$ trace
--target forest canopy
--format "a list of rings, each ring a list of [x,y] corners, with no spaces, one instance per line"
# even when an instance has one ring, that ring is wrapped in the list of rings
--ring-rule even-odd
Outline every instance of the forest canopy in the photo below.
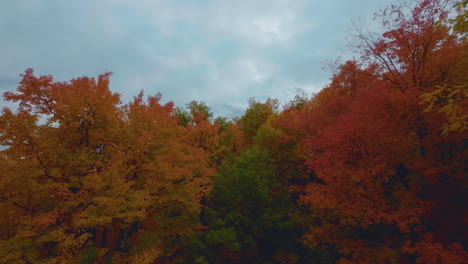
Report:
[[[193,100],[183,107],[161,102],[162,94],[146,95],[141,91],[128,103],[121,102],[121,96],[110,89],[111,72],[94,77],[81,77],[66,81],[55,81],[52,75],[36,76],[33,69],[26,69],[16,90],[3,93],[4,100],[18,104],[16,109],[4,107],[0,116],[0,208],[0,263],[200,263],[293,263],[403,263],[452,264],[468,262],[467,202],[468,198],[467,166],[468,84],[467,1],[435,0],[417,0],[407,4],[390,6],[375,15],[375,20],[381,23],[382,34],[370,33],[358,27],[351,37],[355,58],[338,65],[329,83],[315,95],[299,95],[281,109],[279,100],[270,98],[263,102],[252,99],[240,118],[216,117],[207,103]]]

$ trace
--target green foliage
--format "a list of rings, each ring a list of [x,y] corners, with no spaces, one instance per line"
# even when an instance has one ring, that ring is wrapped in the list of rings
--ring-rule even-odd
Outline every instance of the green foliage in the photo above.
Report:
[[[265,103],[258,102],[252,97],[249,101],[249,108],[245,111],[244,115],[240,118],[239,122],[241,126],[241,130],[243,131],[245,140],[248,144],[252,143],[254,137],[257,133],[258,129],[266,122],[271,115],[277,113],[279,106],[279,100],[275,99],[268,98]]]
[[[177,107],[176,106],[174,113],[174,115],[178,118],[179,122],[179,125],[186,126],[189,124],[190,124],[191,120],[190,114],[185,110],[183,108]]]
[[[220,127],[220,131],[222,132],[227,131],[229,127],[233,125],[233,122],[226,117],[222,117],[220,116],[215,118],[214,123],[218,124]]]
[[[198,102],[194,100],[192,101],[186,105],[186,109],[188,109],[192,118],[193,119],[200,115],[202,115],[202,119],[211,122],[213,118],[213,113],[211,112],[211,108],[208,106],[203,102]]]
[[[234,167],[221,167],[215,179],[214,185],[210,195],[212,202],[216,203],[218,209],[223,210],[227,213],[233,209],[237,212],[241,212],[247,216],[255,216],[259,214],[261,209],[269,205],[268,191],[272,185],[272,175],[271,166],[268,162],[268,158],[265,153],[252,151],[243,152],[240,157],[236,159]]]
[[[284,105],[284,109],[295,108],[300,108],[304,105],[309,101],[312,99],[304,92],[299,94],[298,94],[289,102]]]
[[[206,242],[208,246],[213,246],[228,245],[229,250],[233,252],[239,252],[240,250],[239,238],[234,227],[226,227],[228,228],[223,228],[216,230],[211,230],[207,231],[206,236]]]
[[[458,16],[449,22],[453,23],[453,27],[454,31],[461,34],[465,34],[468,33],[468,0],[461,0],[456,4],[455,5],[456,11],[458,12]]]
[[[95,247],[89,247],[84,249],[81,255],[81,257],[79,261],[79,264],[87,264],[94,263],[98,256],[98,249]]]
[[[199,123],[202,119],[209,122],[213,122],[213,114],[210,107],[203,102],[199,102],[194,100],[189,103],[187,103],[185,109],[180,107],[176,107],[174,111],[174,115],[179,119],[179,125],[186,126],[190,124],[195,125],[193,124]]]
[[[203,220],[209,229],[192,245],[197,255],[203,255],[205,259],[211,263],[235,263],[237,259],[244,263],[262,263],[273,262],[279,256],[301,254],[306,255],[310,253],[314,258],[318,256],[297,241],[300,236],[300,229],[295,220],[291,218],[293,204],[289,198],[289,191],[275,180],[273,168],[267,152],[258,150],[250,150],[241,153],[233,162],[228,162],[219,168],[218,172],[214,177],[213,188],[208,198],[208,208],[204,209]],[[298,263],[309,263],[306,257],[297,257]]]

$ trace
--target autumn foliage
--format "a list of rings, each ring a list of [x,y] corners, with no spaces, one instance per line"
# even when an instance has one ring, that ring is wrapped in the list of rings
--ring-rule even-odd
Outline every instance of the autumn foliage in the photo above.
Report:
[[[1,200],[4,217],[1,224],[2,234],[2,263],[30,263],[47,259],[49,263],[69,263],[77,259],[83,259],[92,251],[95,259],[108,259],[114,263],[150,263],[160,257],[178,251],[184,242],[167,243],[172,240],[190,236],[199,226],[196,221],[200,208],[199,202],[208,190],[208,176],[214,171],[208,164],[208,153],[189,137],[193,132],[179,125],[172,104],[160,105],[161,95],[144,97],[142,92],[130,104],[120,105],[119,95],[111,92],[108,87],[110,74],[100,75],[97,80],[85,77],[65,82],[54,82],[51,76],[36,77],[29,68],[24,74],[17,93],[5,93],[5,99],[19,102],[19,110],[15,113],[5,108],[1,117],[1,143],[8,148],[2,151]],[[114,257],[130,250],[124,257]],[[143,242],[150,238],[151,243]]]
[[[351,38],[356,57],[337,66],[330,83],[312,97],[298,96],[280,111],[278,101],[270,98],[263,103],[252,98],[243,116],[232,120],[215,116],[204,102],[191,101],[184,109],[161,101],[161,95],[145,96],[142,92],[126,105],[109,88],[110,72],[94,78],[83,77],[64,82],[55,82],[51,76],[35,76],[32,69],[26,70],[16,92],[5,92],[4,99],[17,103],[17,109],[4,108],[0,117],[0,201],[0,263],[343,263],[467,263],[467,190],[468,60],[466,35],[467,1],[433,0],[417,0],[405,5],[391,6],[377,14],[375,19],[382,23],[383,34],[369,33],[357,27]]]
[[[283,127],[302,144],[301,152],[308,157],[305,164],[316,179],[305,187],[305,193],[299,200],[317,213],[320,220],[310,225],[310,231],[304,236],[312,245],[335,246],[340,250],[340,263],[462,263],[468,259],[465,241],[467,234],[463,229],[466,224],[466,208],[464,204],[467,198],[466,165],[466,137],[463,133],[467,127],[462,116],[466,114],[466,41],[453,35],[448,25],[440,22],[446,14],[443,8],[445,1],[418,1],[410,13],[402,7],[392,6],[378,16],[389,29],[376,39],[361,32],[356,36],[363,55],[360,60],[343,64],[329,85],[306,105],[299,109],[288,109],[279,120],[278,126]]]

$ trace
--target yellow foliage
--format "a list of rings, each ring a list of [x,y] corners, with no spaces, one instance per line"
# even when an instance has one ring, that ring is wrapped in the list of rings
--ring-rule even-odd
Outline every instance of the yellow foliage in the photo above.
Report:
[[[463,133],[467,128],[468,124],[468,85],[461,85],[457,86],[449,87],[446,86],[438,87],[434,91],[423,94],[419,97],[423,100],[419,104],[428,104],[424,110],[426,112],[434,111],[435,112],[441,113],[447,118],[447,122],[441,127],[442,131],[442,135],[446,135],[451,132]]]

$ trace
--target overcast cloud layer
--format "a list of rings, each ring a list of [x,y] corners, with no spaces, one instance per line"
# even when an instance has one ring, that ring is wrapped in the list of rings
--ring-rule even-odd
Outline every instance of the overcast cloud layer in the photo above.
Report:
[[[15,90],[20,79],[19,75],[27,68],[33,68],[37,74],[52,74],[56,80],[66,80],[84,75],[92,77],[109,70],[114,73],[111,82],[111,90],[122,94],[125,103],[143,89],[147,95],[162,92],[164,101],[173,100],[179,107],[192,100],[205,101],[216,114],[233,117],[242,115],[250,96],[262,101],[269,97],[278,98],[283,104],[291,99],[299,92],[313,93],[319,91],[329,80],[331,74],[321,69],[325,60],[347,55],[343,53],[348,29],[353,18],[362,17],[371,19],[374,13],[394,1],[382,0],[247,0],[214,0],[210,1],[192,0],[14,0],[3,2],[0,11],[0,92]],[[0,106],[10,105],[0,100]]]

